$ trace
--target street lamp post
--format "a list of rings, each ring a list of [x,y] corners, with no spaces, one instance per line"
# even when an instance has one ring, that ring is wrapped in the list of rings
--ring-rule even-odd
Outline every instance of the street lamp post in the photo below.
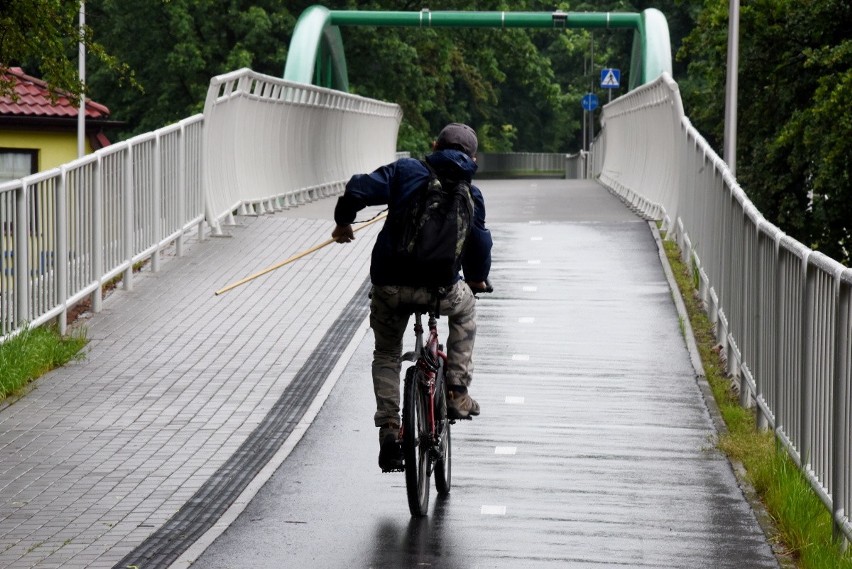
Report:
[[[739,0],[729,0],[729,21],[726,88],[724,145],[724,159],[733,175],[736,175],[737,113],[738,71],[739,48],[738,44],[739,34]]]
[[[86,67],[85,62],[86,52],[83,34],[85,33],[85,1],[81,0],[79,14],[79,34],[80,32],[78,67],[79,77],[82,84],[85,85],[86,77],[85,78]],[[85,93],[81,93],[78,113],[77,136],[77,153],[79,158],[85,155],[85,118],[86,106]]]

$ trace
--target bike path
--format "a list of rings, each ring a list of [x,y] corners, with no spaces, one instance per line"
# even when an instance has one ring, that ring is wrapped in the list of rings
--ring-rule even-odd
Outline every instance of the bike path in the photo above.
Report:
[[[368,329],[353,338],[354,351],[305,437],[223,534],[197,558],[183,558],[183,564],[210,569],[236,567],[545,567],[764,568],[779,566],[725,458],[713,447],[714,427],[695,378],[651,228],[597,184],[580,181],[480,181],[488,207],[488,221],[495,243],[492,277],[496,292],[480,298],[473,393],[482,406],[482,416],[453,428],[453,490],[444,500],[433,492],[429,517],[412,520],[407,509],[403,474],[381,474],[376,464],[378,431],[372,426],[373,402],[370,379],[372,336]]]

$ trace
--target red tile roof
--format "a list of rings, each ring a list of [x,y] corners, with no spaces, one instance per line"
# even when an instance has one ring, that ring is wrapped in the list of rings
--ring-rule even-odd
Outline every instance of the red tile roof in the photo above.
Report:
[[[69,118],[78,116],[78,106],[73,105],[66,96],[60,93],[55,103],[51,103],[47,84],[41,80],[26,74],[18,67],[10,67],[5,72],[6,77],[15,81],[14,90],[18,97],[18,101],[13,101],[11,97],[0,97],[0,116],[37,117],[56,117]],[[86,100],[86,117],[94,119],[106,119],[109,115],[109,109],[105,106],[95,102]]]

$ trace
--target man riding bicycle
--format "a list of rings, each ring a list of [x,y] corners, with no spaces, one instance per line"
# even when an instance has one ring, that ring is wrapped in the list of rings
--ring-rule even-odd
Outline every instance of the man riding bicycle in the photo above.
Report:
[[[484,200],[479,189],[470,184],[470,192],[474,206],[470,232],[452,278],[438,288],[425,286],[398,256],[396,244],[400,238],[400,220],[409,213],[421,190],[429,183],[433,170],[440,180],[463,180],[469,184],[477,169],[475,160],[478,143],[475,131],[467,125],[452,122],[441,131],[424,163],[416,159],[404,158],[379,168],[372,173],[355,175],[349,181],[335,208],[334,217],[336,225],[331,237],[338,243],[348,243],[355,238],[351,225],[358,211],[367,206],[388,204],[388,216],[373,248],[370,272],[372,285],[370,324],[376,338],[372,371],[377,408],[374,418],[379,431],[380,445],[379,464],[382,470],[399,470],[403,464],[402,452],[398,442],[400,419],[400,374],[403,337],[413,306],[433,305],[439,300],[440,314],[448,316],[447,363],[445,374],[449,391],[448,412],[449,418],[464,419],[480,414],[480,406],[468,393],[473,366],[472,357],[476,328],[474,291],[485,290],[491,263],[492,237],[485,225]]]

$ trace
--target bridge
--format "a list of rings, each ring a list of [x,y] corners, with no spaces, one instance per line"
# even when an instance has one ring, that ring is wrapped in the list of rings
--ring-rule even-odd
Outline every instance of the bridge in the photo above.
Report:
[[[474,391],[484,415],[454,430],[454,489],[448,500],[434,500],[428,519],[412,520],[407,512],[402,478],[378,473],[369,378],[371,339],[365,318],[369,254],[376,227],[367,228],[352,245],[330,247],[217,298],[212,291],[327,239],[332,207],[347,178],[395,158],[399,107],[330,89],[240,70],[212,79],[204,113],[50,171],[0,186],[0,218],[4,222],[1,335],[15,335],[23,323],[66,322],[66,313],[81,302],[90,302],[88,357],[40,379],[29,394],[0,408],[1,560],[9,567],[527,566],[778,567],[778,562],[727,460],[714,447],[714,409],[671,285],[656,221],[692,269],[744,405],[755,406],[761,426],[773,430],[833,514],[840,534],[850,536],[849,421],[851,270],[791,239],[762,217],[683,112],[676,82],[665,71],[603,108],[603,129],[575,179],[482,180],[493,235],[495,295],[481,299]],[[102,285],[121,275],[121,289],[104,299]]]

